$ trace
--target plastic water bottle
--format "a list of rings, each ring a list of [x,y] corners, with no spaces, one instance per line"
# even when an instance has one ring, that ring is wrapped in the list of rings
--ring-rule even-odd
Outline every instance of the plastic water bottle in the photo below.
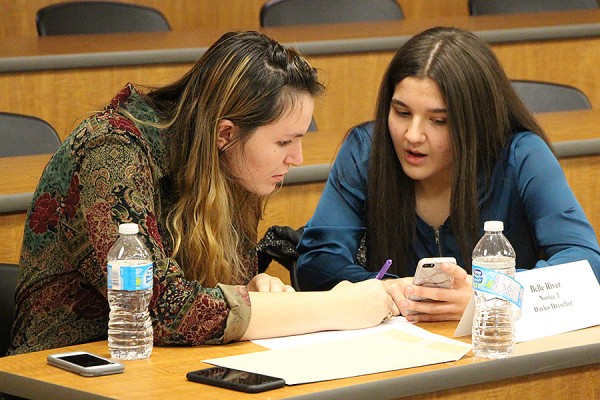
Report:
[[[153,336],[152,325],[148,309],[149,303],[152,295],[153,275],[153,263],[150,253],[138,236],[139,229],[137,224],[131,223],[126,223],[119,226],[120,236],[108,253],[107,272],[108,299],[110,307],[108,330],[108,342],[111,358],[130,360],[146,358],[151,354],[153,346]]]
[[[473,283],[474,291],[475,310],[472,329],[472,338],[473,352],[475,356],[489,358],[502,358],[511,356],[513,352],[515,343],[514,316],[511,300],[523,295],[517,291],[522,287],[512,279],[507,279],[506,276],[513,278],[515,274],[515,264],[516,254],[510,243],[503,234],[503,221],[486,221],[484,225],[485,234],[476,245],[472,254]]]

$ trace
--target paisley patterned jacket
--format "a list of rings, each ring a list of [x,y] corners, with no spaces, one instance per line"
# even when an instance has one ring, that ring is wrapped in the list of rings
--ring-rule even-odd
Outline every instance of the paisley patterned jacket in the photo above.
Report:
[[[250,319],[250,301],[245,285],[257,272],[256,255],[248,256],[248,272],[246,281],[228,285],[220,284],[213,288],[202,287],[197,281],[186,280],[181,266],[171,257],[171,239],[165,227],[165,217],[173,198],[168,189],[165,132],[146,124],[135,124],[135,120],[157,122],[159,118],[132,84],[128,84],[104,109],[82,122],[64,142],[48,163],[36,190],[26,223],[20,263],[21,269],[16,295],[17,312],[9,355],[106,339],[109,310],[106,285],[106,259],[108,251],[117,237],[119,222],[139,223],[141,235],[154,257],[154,275],[153,296],[150,307],[156,345],[184,345],[219,344],[239,339],[244,334]]]

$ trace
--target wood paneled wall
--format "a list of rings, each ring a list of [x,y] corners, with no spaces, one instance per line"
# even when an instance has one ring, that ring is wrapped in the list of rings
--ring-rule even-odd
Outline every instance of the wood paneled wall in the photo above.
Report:
[[[192,64],[157,64],[136,66],[4,73],[0,74],[0,110],[37,116],[49,122],[64,139],[82,117],[104,106],[127,81],[151,86],[164,84],[182,76]],[[316,103],[314,115],[320,128],[326,130],[346,130],[356,124],[373,118],[378,86],[393,52],[367,52],[362,53],[308,56],[311,63],[320,70],[320,74],[327,87],[327,94]],[[586,38],[575,40],[560,40],[496,44],[492,46],[510,78],[543,80],[572,85],[581,89],[586,93],[595,107],[600,107],[600,71],[597,67],[600,63],[600,38]]]
[[[114,0],[149,6],[158,9],[165,15],[174,31],[187,31],[196,29],[200,27],[213,27],[223,32],[232,30],[245,29],[255,29],[259,27],[259,19],[260,9],[265,0]],[[0,9],[4,23],[0,24],[0,37],[38,36],[35,25],[35,14],[39,8],[65,0],[0,0]],[[397,0],[403,9],[406,18],[434,18],[438,16],[453,15],[468,15],[467,0]]]

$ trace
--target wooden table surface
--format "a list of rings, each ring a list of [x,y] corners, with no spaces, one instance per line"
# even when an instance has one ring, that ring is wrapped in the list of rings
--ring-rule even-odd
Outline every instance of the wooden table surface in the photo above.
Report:
[[[277,399],[305,396],[309,398],[350,398],[347,393],[352,393],[351,398],[398,398],[408,395],[436,392],[437,398],[469,398],[468,393],[485,395],[481,398],[510,398],[514,394],[530,399],[543,399],[557,384],[562,388],[552,398],[559,398],[560,393],[568,393],[570,398],[588,398],[599,390],[600,374],[600,326],[519,344],[514,357],[502,360],[487,360],[474,357],[470,352],[459,361],[330,381],[290,386],[259,394],[245,394],[186,381],[185,372],[211,366],[200,361],[204,359],[260,351],[264,349],[250,341],[218,346],[178,347],[155,347],[149,359],[124,362],[126,371],[122,374],[93,378],[88,378],[47,365],[46,358],[48,354],[73,350],[86,350],[108,358],[107,342],[104,341],[21,355],[0,358],[0,391],[36,398],[86,399],[90,398],[149,399],[175,398],[180,399]],[[457,322],[420,323],[425,330],[451,337]],[[471,341],[468,336],[459,339],[466,342]]]

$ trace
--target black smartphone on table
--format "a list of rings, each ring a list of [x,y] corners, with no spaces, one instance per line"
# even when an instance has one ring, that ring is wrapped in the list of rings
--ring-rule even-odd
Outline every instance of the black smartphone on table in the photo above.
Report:
[[[256,393],[283,387],[286,383],[283,379],[265,375],[223,367],[213,367],[209,368],[188,372],[185,377],[191,381],[220,387],[250,393]]]
[[[52,354],[47,357],[48,364],[73,372],[77,373],[83,376],[90,377],[121,373],[124,371],[124,365],[118,362],[84,351],[75,351],[64,353]]]

